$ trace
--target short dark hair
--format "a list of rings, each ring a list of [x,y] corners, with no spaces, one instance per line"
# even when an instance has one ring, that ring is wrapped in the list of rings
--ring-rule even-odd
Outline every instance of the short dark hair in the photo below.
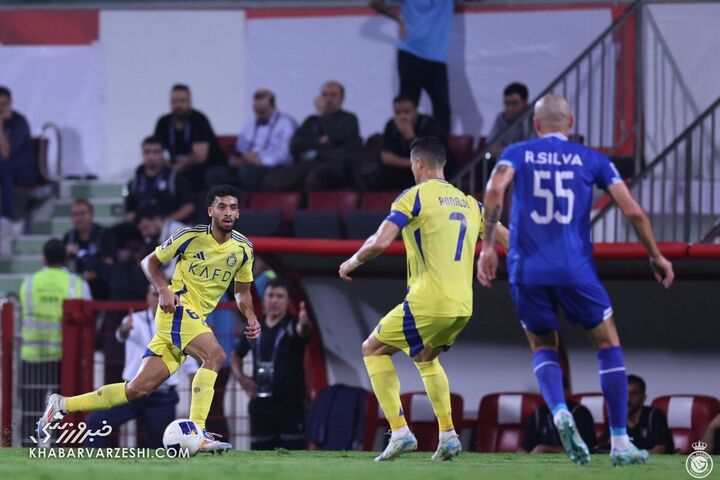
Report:
[[[232,196],[236,198],[236,200],[240,201],[241,195],[240,191],[236,188],[230,185],[225,184],[221,184],[213,187],[208,191],[206,198],[206,203],[208,207],[212,206],[213,202],[216,197]]]
[[[254,93],[253,98],[255,100],[259,100],[264,98],[268,98],[268,101],[271,107],[275,107],[276,100],[275,95],[272,91],[265,89],[260,89]]]
[[[441,141],[435,137],[418,137],[411,145],[411,157],[420,157],[433,166],[437,168],[442,168],[446,162],[446,151]]]
[[[408,95],[404,94],[398,94],[393,100],[393,104],[404,102],[408,102],[412,103],[417,109],[417,103],[414,98],[413,98]]]
[[[269,280],[266,285],[266,291],[270,288],[282,288],[286,290],[289,294],[289,283],[284,279],[280,277],[276,277]]]
[[[136,224],[145,219],[153,219],[157,217],[162,217],[162,216],[157,209],[152,207],[147,206],[138,210],[135,220]]]
[[[521,83],[517,82],[513,82],[505,87],[503,92],[503,96],[508,96],[514,94],[518,94],[524,102],[528,100],[529,92],[527,86]]]
[[[4,96],[11,100],[12,100],[12,96],[11,91],[7,87],[0,85],[0,96]]]
[[[190,94],[190,89],[188,85],[180,83],[176,83],[178,84],[174,84],[171,90],[171,92],[178,91],[184,91]]]
[[[93,206],[88,199],[84,198],[78,198],[73,202],[72,206],[79,205],[85,205],[89,210],[91,214],[94,214],[94,208]]]
[[[646,384],[644,380],[640,377],[632,374],[627,376],[627,378],[628,384],[633,383],[639,386],[643,394],[647,393],[646,392]]]
[[[60,239],[52,238],[46,242],[43,247],[43,256],[47,265],[65,265],[67,258],[65,244]]]
[[[141,144],[142,148],[143,147],[147,145],[162,145],[162,141],[157,136],[153,135],[144,138]]]

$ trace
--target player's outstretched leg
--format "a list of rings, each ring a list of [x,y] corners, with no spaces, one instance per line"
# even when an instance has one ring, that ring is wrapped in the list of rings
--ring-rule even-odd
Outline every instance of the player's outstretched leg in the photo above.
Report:
[[[50,445],[43,441],[46,437],[46,427],[58,423],[67,413],[89,412],[105,410],[128,403],[130,401],[147,397],[171,375],[168,368],[160,357],[150,356],[143,359],[142,365],[135,378],[126,384],[125,382],[105,385],[95,391],[75,396],[66,397],[58,394],[52,394],[48,397],[45,410],[37,423],[36,435],[40,446],[45,447]]]
[[[393,460],[403,453],[417,449],[417,440],[408,427],[402,409],[400,398],[400,383],[390,355],[397,350],[382,343],[372,335],[363,343],[363,357],[373,390],[383,411],[390,425],[392,432],[390,440],[385,450],[374,461],[382,461]]]
[[[232,444],[218,440],[219,435],[205,431],[205,424],[212,402],[214,394],[214,385],[217,378],[217,373],[224,363],[226,358],[226,354],[213,334],[208,332],[195,337],[185,348],[185,352],[198,360],[201,364],[192,381],[190,419],[202,429],[204,437],[200,447],[200,452],[219,453],[232,449]]]
[[[627,379],[622,350],[619,344],[619,339],[612,316],[590,331],[590,335],[597,349],[597,354],[601,387],[605,398],[611,437],[611,460],[614,466],[624,466],[634,464],[643,464],[647,462],[650,454],[645,450],[638,449],[630,440],[627,434],[627,406],[628,398]]]
[[[565,451],[569,458],[577,464],[587,464],[590,459],[589,449],[577,431],[573,416],[569,411],[565,400],[562,379],[562,372],[557,351],[557,333],[553,332],[542,335],[538,335],[526,330],[527,335],[533,352],[533,370],[539,384],[543,397],[553,414],[553,419]]]
[[[415,364],[419,371],[427,394],[432,404],[435,415],[438,420],[439,434],[438,448],[431,458],[434,460],[450,460],[461,452],[462,448],[459,438],[454,429],[451,412],[450,388],[447,376],[437,357],[442,349],[428,350],[422,352],[415,357]]]

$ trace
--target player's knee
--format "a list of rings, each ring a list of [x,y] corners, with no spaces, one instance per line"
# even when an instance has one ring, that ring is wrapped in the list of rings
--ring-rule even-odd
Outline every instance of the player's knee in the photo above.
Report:
[[[223,349],[219,346],[210,350],[202,357],[202,367],[216,372],[220,370],[226,361],[227,356]]]
[[[141,384],[132,381],[126,384],[126,398],[130,401],[146,398],[152,393],[153,389],[149,385],[145,384]]]
[[[362,344],[361,351],[362,349],[362,355],[365,356],[371,356],[375,354],[375,350],[374,347],[370,341],[370,339],[366,339]]]

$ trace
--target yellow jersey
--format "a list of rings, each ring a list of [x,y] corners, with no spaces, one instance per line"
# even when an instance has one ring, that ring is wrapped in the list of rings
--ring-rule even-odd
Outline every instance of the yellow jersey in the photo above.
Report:
[[[196,313],[204,318],[215,309],[219,300],[227,289],[232,279],[238,282],[248,283],[253,281],[252,269],[254,258],[252,243],[237,231],[233,230],[229,239],[220,245],[212,235],[209,225],[199,225],[195,227],[184,228],[178,231],[155,249],[155,254],[161,262],[166,263],[174,257],[179,257],[171,283],[171,290],[180,296],[183,303],[187,302],[194,307]]]
[[[444,180],[433,179],[417,185],[405,191],[392,203],[390,215],[386,218],[401,228],[407,257],[407,279],[408,289],[406,299],[413,314],[444,317],[471,315],[473,298],[472,290],[474,257],[477,240],[482,233],[482,215],[480,203],[471,196],[467,195]]]

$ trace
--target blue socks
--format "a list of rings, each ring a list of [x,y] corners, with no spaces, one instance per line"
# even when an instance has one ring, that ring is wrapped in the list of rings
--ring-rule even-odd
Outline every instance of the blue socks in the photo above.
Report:
[[[627,434],[627,413],[628,391],[627,378],[622,354],[622,350],[620,346],[604,348],[596,352],[599,362],[599,369],[601,388],[605,398],[607,408],[609,424],[611,436],[622,436]]]
[[[541,389],[542,394],[548,406],[554,415],[559,411],[568,409],[565,402],[562,378],[562,372],[557,351],[550,349],[540,349],[533,353],[533,370]]]

